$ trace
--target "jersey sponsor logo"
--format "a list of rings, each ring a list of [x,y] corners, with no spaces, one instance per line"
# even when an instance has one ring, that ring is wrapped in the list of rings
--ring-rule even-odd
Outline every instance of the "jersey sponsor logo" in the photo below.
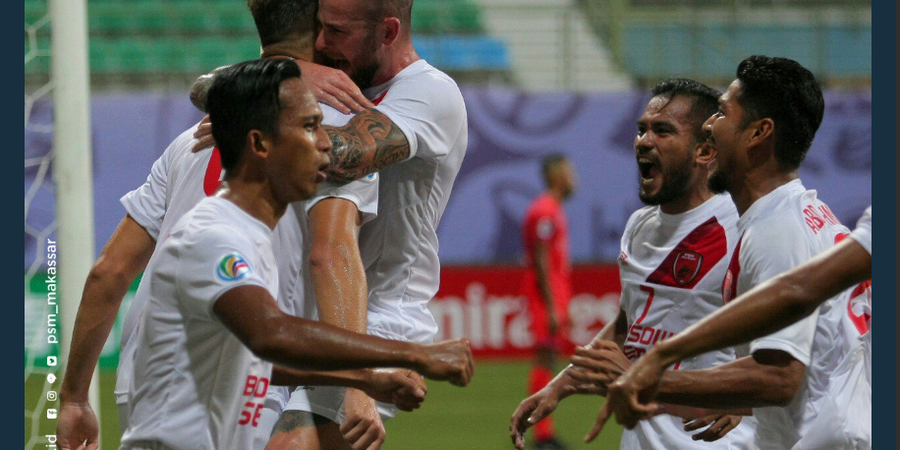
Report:
[[[727,240],[725,230],[718,222],[715,216],[692,231],[670,252],[657,269],[647,277],[646,282],[667,286],[686,289],[693,289],[696,285],[727,253]]]
[[[241,279],[251,272],[251,268],[242,255],[235,253],[230,253],[223,257],[217,267],[217,274],[223,281],[236,281]]]
[[[672,267],[674,280],[681,286],[683,286],[693,281],[697,276],[701,270],[703,259],[702,255],[693,251],[680,251],[676,256]]]

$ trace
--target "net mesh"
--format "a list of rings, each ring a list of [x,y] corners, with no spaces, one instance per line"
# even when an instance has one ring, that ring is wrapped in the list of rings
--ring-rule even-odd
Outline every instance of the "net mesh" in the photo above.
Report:
[[[48,239],[55,239],[54,188],[51,175],[53,157],[52,140],[53,119],[49,99],[53,86],[49,73],[50,49],[50,20],[47,0],[30,0],[28,5],[39,13],[26,18],[24,26],[25,48],[25,92],[24,96],[25,150],[24,160],[25,170],[25,349],[25,449],[44,448],[53,441],[47,436],[54,433],[56,421],[50,418],[56,405],[56,393],[61,380],[53,380],[57,375],[48,368],[48,356],[57,356],[57,349],[47,341],[49,327],[56,322],[55,311],[47,302],[46,264]]]

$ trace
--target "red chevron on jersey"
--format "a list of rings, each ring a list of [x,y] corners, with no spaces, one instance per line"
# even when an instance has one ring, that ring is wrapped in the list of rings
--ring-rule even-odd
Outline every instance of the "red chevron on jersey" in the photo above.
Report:
[[[206,171],[203,182],[204,193],[208,196],[212,196],[220,186],[222,178],[222,167],[220,151],[216,145],[213,149]]]
[[[718,222],[716,218],[712,217],[706,222],[699,226],[686,236],[669,254],[655,271],[647,278],[647,282],[668,286],[688,289],[692,289],[727,253],[727,242],[725,230]]]
[[[742,240],[743,236],[737,241],[730,263],[723,281],[722,292],[723,299],[725,304],[731,301],[734,297],[737,291],[737,282],[740,271],[740,263],[739,258]]]

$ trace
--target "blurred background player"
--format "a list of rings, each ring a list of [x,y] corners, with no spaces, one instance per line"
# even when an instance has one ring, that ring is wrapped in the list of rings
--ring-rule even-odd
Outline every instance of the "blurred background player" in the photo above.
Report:
[[[528,300],[536,342],[534,364],[529,375],[529,394],[537,392],[549,383],[552,378],[557,355],[568,347],[567,333],[569,328],[568,307],[571,294],[571,269],[568,226],[563,204],[574,192],[577,185],[577,178],[573,167],[565,156],[558,154],[543,158],[541,169],[546,189],[528,208],[522,227],[527,269],[524,282],[524,292]],[[551,418],[548,417],[535,425],[534,434],[535,447],[539,449],[562,449],[566,446],[555,437]]]
[[[274,296],[278,286],[277,268],[271,246],[271,234],[290,202],[310,197],[326,177],[330,140],[321,125],[321,114],[311,93],[300,80],[299,68],[291,61],[258,60],[237,65],[218,74],[209,93],[209,109],[223,157],[227,186],[214,196],[203,200],[175,225],[160,247],[159,256],[147,271],[148,282],[154,285],[147,311],[142,315],[132,379],[132,419],[123,437],[123,449],[248,449],[255,437],[268,384],[297,383],[331,377],[340,383],[340,374],[308,374],[277,366],[272,374],[272,362],[295,368],[328,370],[374,366],[406,367],[465,386],[473,369],[467,343],[460,341],[426,347],[377,339],[287,315],[280,310]],[[409,388],[419,389],[410,379],[401,378]]]
[[[587,349],[578,349],[578,356],[590,352],[603,370],[603,378],[587,380],[587,386],[597,385],[597,389],[585,388],[578,383],[584,373],[570,366],[537,394],[523,402],[512,418],[511,430],[515,444],[522,430],[555,410],[558,401],[574,392],[606,394],[605,385],[656,344],[718,308],[722,304],[721,285],[736,238],[737,211],[728,195],[715,195],[708,190],[706,164],[713,157],[701,125],[716,109],[720,93],[694,80],[670,79],[659,82],[653,89],[651,98],[637,123],[634,150],[639,179],[639,197],[647,206],[632,214],[622,235],[619,263],[622,292],[618,317],[594,338]],[[640,424],[638,428],[623,432],[620,448],[628,450],[653,449],[752,449],[752,419],[743,424],[740,416],[716,411],[681,411],[669,409]],[[734,361],[733,349],[712,352],[675,366],[674,370],[708,367]],[[682,417],[699,420],[685,428]],[[713,425],[695,436],[686,432]],[[600,430],[595,428],[588,436],[591,441]]]
[[[752,56],[739,63],[735,79],[720,99],[718,111],[704,123],[709,145],[714,149],[714,158],[709,164],[709,190],[730,193],[739,214],[739,239],[723,282],[722,292],[725,303],[776,276],[798,266],[832,247],[850,233],[817,196],[817,192],[804,188],[797,173],[821,123],[824,110],[823,94],[813,74],[792,59]],[[704,370],[666,371],[657,394],[662,402],[714,408],[752,407],[757,420],[756,443],[761,449],[871,449],[871,357],[868,325],[854,304],[867,299],[865,288],[845,291],[827,301],[811,315],[778,332],[752,341],[748,347],[740,348],[738,361]],[[653,405],[630,409],[615,384],[608,404],[602,409],[600,422],[611,409],[626,427],[632,427]]]
[[[811,314],[823,303],[843,291],[860,285],[868,290],[867,280],[871,277],[872,226],[870,206],[859,221],[850,237],[798,267],[757,286],[674,337],[656,346],[627,370],[616,382],[620,397],[636,407],[638,398],[648,398],[657,388],[665,368],[682,360],[723,347],[741,344],[771,334]],[[871,314],[871,293],[866,300],[851,306],[859,316],[868,321]]]

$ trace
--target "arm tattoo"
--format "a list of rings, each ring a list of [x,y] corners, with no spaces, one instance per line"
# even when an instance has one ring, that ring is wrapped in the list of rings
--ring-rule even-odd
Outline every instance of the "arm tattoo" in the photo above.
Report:
[[[331,126],[327,128],[333,146],[329,175],[331,180],[342,182],[353,181],[390,165],[408,159],[410,152],[409,143],[406,136],[387,116],[376,110],[368,110],[358,114],[345,126],[336,128]]]

